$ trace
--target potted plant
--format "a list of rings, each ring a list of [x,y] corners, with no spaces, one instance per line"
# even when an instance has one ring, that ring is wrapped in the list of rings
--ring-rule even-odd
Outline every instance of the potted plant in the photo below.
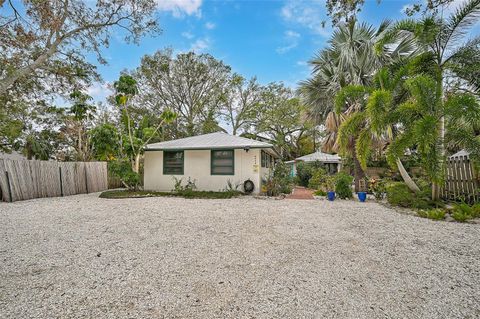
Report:
[[[327,191],[327,199],[330,201],[334,201],[335,199],[335,180],[334,176],[328,176],[325,180],[325,184]]]

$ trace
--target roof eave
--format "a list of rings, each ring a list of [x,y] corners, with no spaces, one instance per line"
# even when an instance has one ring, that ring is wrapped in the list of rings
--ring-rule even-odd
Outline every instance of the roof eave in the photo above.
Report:
[[[273,146],[222,146],[208,147],[204,146],[206,147],[188,147],[180,148],[182,147],[174,148],[168,148],[162,147],[158,148],[150,148],[148,147],[143,150],[146,151],[172,151],[193,150],[209,150],[230,149],[273,149]]]

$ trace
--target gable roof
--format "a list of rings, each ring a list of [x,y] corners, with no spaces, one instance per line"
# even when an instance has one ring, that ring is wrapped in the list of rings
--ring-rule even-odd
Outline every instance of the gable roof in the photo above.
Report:
[[[232,149],[255,148],[272,148],[274,145],[256,140],[231,135],[221,132],[216,132],[207,134],[173,140],[150,144],[146,145],[146,150],[184,150],[207,149]]]
[[[460,151],[448,157],[451,159],[453,159],[457,157],[461,157],[464,156],[469,157],[470,153],[468,151],[464,150],[460,150]]]
[[[331,154],[324,153],[320,151],[317,151],[317,152],[299,157],[295,159],[295,161],[314,162],[316,161],[328,163],[338,163],[342,162],[340,156]]]

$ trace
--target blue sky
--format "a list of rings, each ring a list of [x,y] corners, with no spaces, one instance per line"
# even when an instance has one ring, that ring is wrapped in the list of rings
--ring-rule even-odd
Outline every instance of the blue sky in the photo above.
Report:
[[[142,56],[170,46],[177,52],[195,51],[199,53],[209,53],[232,67],[233,71],[248,77],[256,76],[260,83],[265,84],[272,81],[283,81],[287,86],[295,87],[300,80],[307,78],[310,72],[307,62],[320,49],[324,47],[331,33],[330,23],[326,15],[325,0],[302,0],[226,1],[198,0],[157,0],[159,20],[163,33],[156,37],[143,38],[140,45],[129,45],[123,42],[119,36],[114,37],[109,48],[104,49],[104,54],[110,64],[98,68],[106,83],[115,81],[123,69],[132,69],[138,66]],[[384,19],[399,19],[406,16],[401,11],[406,6],[414,0],[382,0],[380,4],[375,0],[367,0],[358,20],[377,25]],[[101,100],[109,93],[105,91],[105,85],[96,84],[88,91],[97,100]],[[328,22],[324,29],[321,24],[324,19]]]

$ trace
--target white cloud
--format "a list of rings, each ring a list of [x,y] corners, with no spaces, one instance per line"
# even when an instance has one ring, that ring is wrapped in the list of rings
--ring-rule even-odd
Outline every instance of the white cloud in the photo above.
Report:
[[[299,25],[308,29],[315,33],[325,36],[330,34],[329,30],[323,26],[323,22],[328,20],[327,19],[325,0],[287,0],[287,1],[280,11],[281,16],[285,22]]]
[[[189,39],[195,38],[194,37],[194,36],[191,32],[187,31],[183,32],[182,31],[181,35],[186,38]]]
[[[215,28],[216,26],[217,25],[211,22],[207,22],[205,25],[205,27],[209,30],[211,30]]]
[[[114,93],[113,92],[111,83],[106,82],[102,83],[98,82],[94,82],[91,86],[87,88],[86,93],[92,97],[95,101],[103,101],[109,96]]]
[[[301,60],[299,61],[297,61],[297,65],[302,66],[307,66],[308,64],[308,62]]]
[[[201,53],[205,51],[210,48],[211,44],[211,40],[208,38],[201,38],[203,39],[198,39],[191,45],[190,50],[195,52],[197,53]]]
[[[286,44],[283,46],[276,48],[276,52],[280,54],[283,54],[289,51],[298,46],[301,35],[300,34],[296,32],[291,30],[287,30],[286,32],[285,30],[284,36]]]
[[[186,14],[187,15],[192,15],[201,16],[200,8],[202,4],[202,0],[156,0],[157,8],[161,11],[168,11],[172,13],[176,17],[182,17]]]

